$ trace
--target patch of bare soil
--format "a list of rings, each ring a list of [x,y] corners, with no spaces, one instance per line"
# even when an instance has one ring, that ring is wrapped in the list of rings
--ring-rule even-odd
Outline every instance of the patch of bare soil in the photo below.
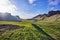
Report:
[[[21,26],[21,27],[17,25],[5,24],[1,24],[0,27],[0,34],[4,33],[4,32],[17,29],[22,28],[24,28],[24,26]]]

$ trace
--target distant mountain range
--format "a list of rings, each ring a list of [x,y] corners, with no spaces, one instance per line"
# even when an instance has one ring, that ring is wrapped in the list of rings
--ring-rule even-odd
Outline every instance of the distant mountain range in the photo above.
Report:
[[[39,21],[60,21],[60,10],[56,10],[58,11],[50,11],[46,14],[40,14],[36,16],[31,19],[27,19],[28,20],[32,20]],[[22,19],[18,16],[14,16],[10,14],[12,13],[0,13],[0,21],[21,21],[26,20],[26,19]]]
[[[0,21],[21,21],[19,16],[14,16],[10,14],[12,13],[0,13]]]
[[[36,16],[32,18],[32,20],[41,21],[59,21],[60,19],[60,10],[56,10],[58,11],[49,11],[48,14],[41,14]]]

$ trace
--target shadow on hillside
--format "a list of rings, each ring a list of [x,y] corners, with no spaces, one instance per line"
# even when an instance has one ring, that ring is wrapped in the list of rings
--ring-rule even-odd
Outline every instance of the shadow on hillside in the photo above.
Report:
[[[48,34],[41,28],[38,26],[34,24],[32,24],[34,27],[35,28],[41,33],[45,35],[51,40],[56,40],[53,38]]]

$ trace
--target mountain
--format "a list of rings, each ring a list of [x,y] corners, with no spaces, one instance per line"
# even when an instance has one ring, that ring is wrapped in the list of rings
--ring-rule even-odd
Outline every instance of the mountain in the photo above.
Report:
[[[49,11],[48,14],[41,14],[34,17],[31,19],[38,21],[59,21],[60,19],[60,10],[56,10],[58,11]]]
[[[10,14],[12,13],[0,13],[0,20],[7,21],[21,21],[19,16],[14,16]]]

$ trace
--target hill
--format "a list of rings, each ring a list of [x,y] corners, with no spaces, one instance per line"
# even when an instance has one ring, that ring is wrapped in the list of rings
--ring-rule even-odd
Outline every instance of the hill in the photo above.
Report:
[[[42,14],[36,16],[31,19],[35,20],[39,21],[37,20],[42,21],[59,21],[60,19],[60,11],[58,10],[56,11],[49,11],[48,14],[44,14],[40,15]]]
[[[14,16],[10,14],[12,13],[0,13],[0,21],[21,21],[19,16]]]

